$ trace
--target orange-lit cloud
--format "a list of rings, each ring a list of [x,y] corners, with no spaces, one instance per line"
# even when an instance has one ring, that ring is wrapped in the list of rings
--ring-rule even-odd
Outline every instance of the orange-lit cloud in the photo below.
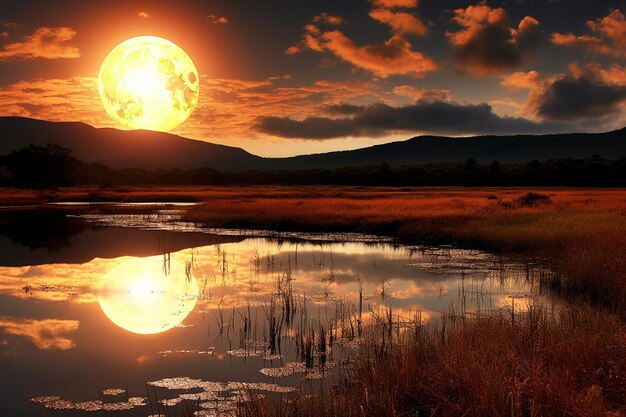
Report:
[[[207,16],[208,20],[213,24],[227,24],[230,22],[229,21],[226,17],[213,15],[212,14]]]
[[[79,322],[75,320],[59,320],[53,319],[37,320],[18,318],[0,317],[0,328],[7,334],[22,336],[29,338],[40,349],[48,349],[67,350],[76,346],[72,339],[68,338],[68,334],[76,331],[79,326]]]
[[[145,18],[149,18],[151,17],[150,14],[144,11],[142,11],[138,13],[138,17]]]
[[[373,0],[372,3],[377,6],[380,6],[390,8],[412,8],[417,7],[418,0]]]
[[[358,45],[349,37],[339,30],[335,29],[324,31],[317,24],[325,23],[335,26],[343,23],[341,18],[323,13],[315,17],[312,22],[304,27],[304,33],[300,42],[290,47],[285,52],[291,56],[305,50],[310,50],[323,53],[327,52],[355,67],[371,73],[378,77],[386,78],[392,75],[406,75],[414,77],[423,77],[426,73],[438,70],[439,66],[434,60],[422,53],[414,50],[410,42],[405,39],[405,35],[412,34],[424,36],[427,32],[427,26],[415,16],[407,12],[397,12],[384,7],[379,7],[371,10],[370,17],[391,27],[394,34],[391,38],[381,43],[368,45]],[[398,6],[397,2],[374,3],[379,6],[394,7]],[[416,2],[411,2],[412,7],[416,6]]]
[[[433,101],[451,101],[452,97],[450,90],[435,89],[431,89],[419,88],[413,86],[407,85],[401,85],[394,88],[393,91],[394,93],[399,95],[408,97],[416,101],[418,100]]]
[[[621,57],[626,56],[626,18],[622,11],[616,9],[612,11],[605,17],[595,20],[588,21],[587,26],[591,34],[575,35],[572,33],[553,33],[551,39],[554,44],[564,46],[577,46],[585,48],[593,53],[612,55],[616,57]]]
[[[376,20],[389,25],[395,33],[402,35],[412,34],[422,36],[426,35],[428,31],[427,26],[419,19],[411,13],[394,11],[384,8],[376,8],[370,11],[369,16]]]
[[[503,78],[500,84],[510,89],[527,89],[531,90],[535,88],[539,85],[539,73],[535,70],[527,72],[516,72],[507,76]]]
[[[458,71],[475,75],[485,75],[500,74],[525,63],[536,47],[540,36],[539,25],[537,20],[529,16],[524,17],[515,28],[510,25],[508,16],[505,10],[501,8],[493,9],[483,3],[475,6],[470,6],[465,9],[457,9],[452,21],[462,27],[459,31],[447,33],[448,38],[453,47]]]
[[[54,121],[82,121],[97,126],[113,126],[114,122],[104,113],[98,93],[96,77],[72,77],[67,79],[38,79],[30,81],[20,81],[0,88],[0,112],[4,115],[30,117]]]
[[[382,78],[392,75],[407,75],[415,77],[422,77],[428,72],[436,71],[439,67],[433,60],[420,52],[414,51],[411,44],[405,39],[396,35],[381,44],[360,46],[353,43],[351,39],[338,30],[326,32],[322,35],[323,47],[341,59]]]
[[[67,27],[39,27],[32,35],[26,36],[22,42],[19,42],[6,44],[0,52],[0,61],[9,60],[22,60],[38,58],[53,59],[65,59],[80,58],[79,48],[66,44],[75,38],[76,31]]]
[[[356,67],[372,73],[378,77],[385,78],[391,75],[407,75],[415,77],[422,77],[428,72],[436,71],[439,67],[435,61],[423,54],[412,49],[412,45],[405,39],[397,34],[381,44],[359,46],[355,44],[350,38],[338,30],[334,30],[323,32],[308,28],[300,44],[291,47],[285,52],[292,54],[308,49],[320,52],[327,51]]]

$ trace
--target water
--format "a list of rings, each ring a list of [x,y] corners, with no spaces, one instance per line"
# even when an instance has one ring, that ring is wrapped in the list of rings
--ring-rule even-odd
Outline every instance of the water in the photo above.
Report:
[[[464,314],[503,309],[521,314],[537,295],[530,282],[542,270],[529,262],[512,262],[480,251],[449,248],[396,246],[387,239],[360,235],[279,235],[269,232],[249,231],[243,236],[232,231],[211,230],[209,234],[194,226],[175,224],[176,212],[169,209],[155,215],[88,215],[68,216],[57,210],[1,213],[0,230],[0,408],[5,415],[33,416],[90,415],[101,410],[125,416],[146,416],[160,413],[180,416],[185,409],[197,410],[197,415],[214,415],[215,410],[226,412],[249,395],[267,395],[286,401],[294,390],[310,391],[341,376],[339,369],[356,354],[360,333],[373,321],[391,312],[394,322],[436,326],[442,314]],[[310,354],[303,354],[307,343],[312,345]]]

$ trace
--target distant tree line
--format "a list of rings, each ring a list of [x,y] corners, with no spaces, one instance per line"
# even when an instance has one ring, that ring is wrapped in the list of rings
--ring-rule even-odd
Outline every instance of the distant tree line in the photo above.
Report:
[[[373,166],[299,170],[251,170],[239,172],[221,171],[207,167],[185,170],[173,169],[148,170],[139,168],[129,169],[114,169],[101,164],[85,162],[71,156],[71,150],[52,144],[45,147],[29,146],[0,157],[0,185],[5,186],[45,188],[76,185],[171,185],[175,184],[218,185],[247,185],[270,184],[297,185],[365,185],[388,186],[571,186],[626,187],[626,158],[610,159],[594,156],[587,159],[553,159],[512,164],[500,164],[497,160],[483,165],[472,159],[461,162],[434,163],[411,166],[391,167],[385,164]]]

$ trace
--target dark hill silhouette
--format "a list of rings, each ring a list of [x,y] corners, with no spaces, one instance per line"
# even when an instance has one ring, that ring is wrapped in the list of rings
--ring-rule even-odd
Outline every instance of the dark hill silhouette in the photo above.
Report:
[[[599,155],[607,159],[614,159],[626,156],[626,128],[612,132],[592,134],[521,135],[511,136],[483,136],[458,138],[427,136],[415,137],[409,140],[385,144],[349,151],[342,151],[286,158],[277,161],[281,168],[291,169],[336,168],[348,166],[370,166],[385,163],[391,166],[414,165],[442,162],[453,162],[474,159],[481,163],[487,163],[496,160],[502,163],[520,163],[537,160],[568,158],[587,158],[593,155]]]
[[[251,169],[296,169],[337,168],[349,166],[366,166],[386,164],[390,166],[417,165],[429,163],[462,161],[474,159],[481,163],[488,163],[494,160],[504,163],[517,163],[555,158],[587,158],[593,155],[599,155],[610,160],[626,156],[626,128],[608,133],[499,136],[481,136],[465,138],[457,138],[426,136],[349,151],[343,151],[284,158],[264,158],[250,154],[242,149],[190,139],[166,133],[147,131],[124,131],[110,128],[98,129],[82,123],[72,122],[50,122],[18,117],[0,117],[0,156],[32,144],[44,147],[47,143],[54,143],[73,150],[73,156],[88,162],[99,162],[115,168],[136,167],[151,169],[166,168],[179,168],[184,169],[206,167],[227,171],[241,171]]]
[[[87,162],[98,162],[116,168],[140,167],[149,169],[166,168],[195,168],[203,166],[209,166],[219,169],[239,169],[236,167],[246,167],[261,159],[239,148],[220,145],[189,139],[166,133],[141,130],[133,131],[126,131],[108,128],[97,129],[84,123],[74,122],[51,122],[19,117],[0,117],[0,155],[8,154],[12,150],[20,149],[30,144],[44,146],[49,143],[54,143],[72,150],[72,155]]]

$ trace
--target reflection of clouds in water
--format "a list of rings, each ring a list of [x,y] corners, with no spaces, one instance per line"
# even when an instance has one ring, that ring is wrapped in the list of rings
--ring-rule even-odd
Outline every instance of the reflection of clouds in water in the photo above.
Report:
[[[33,267],[0,267],[0,293],[23,299],[33,299],[47,301],[71,301],[77,303],[87,303],[96,302],[99,289],[99,277],[124,260],[123,258],[113,259],[97,259],[84,264],[50,264]]]
[[[5,333],[30,338],[35,345],[40,349],[51,349],[66,350],[75,347],[73,340],[67,337],[69,333],[75,332],[79,326],[79,321],[73,320],[58,320],[54,319],[38,320],[25,319],[21,318],[0,317],[0,327]]]

